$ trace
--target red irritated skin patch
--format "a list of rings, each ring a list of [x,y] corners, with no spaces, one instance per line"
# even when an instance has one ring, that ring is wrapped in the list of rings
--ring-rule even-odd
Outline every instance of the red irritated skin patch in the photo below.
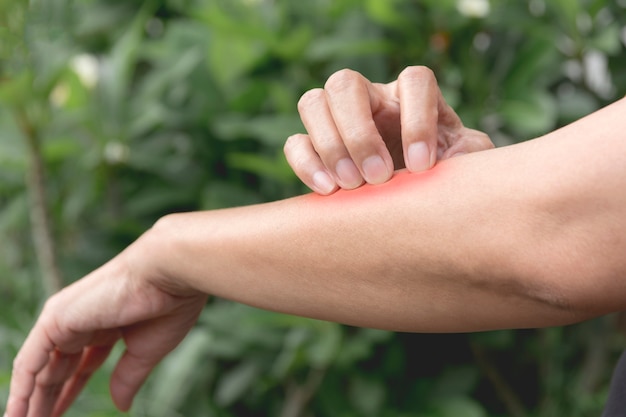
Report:
[[[313,193],[307,196],[310,200],[327,204],[334,202],[342,203],[357,202],[364,199],[379,198],[386,198],[398,193],[410,191],[411,189],[431,182],[433,178],[439,177],[442,173],[442,169],[445,169],[445,164],[439,164],[429,170],[417,173],[411,173],[407,170],[397,171],[390,180],[382,184],[376,185],[366,184],[358,188],[351,190],[347,190],[341,189],[333,194],[326,196]]]

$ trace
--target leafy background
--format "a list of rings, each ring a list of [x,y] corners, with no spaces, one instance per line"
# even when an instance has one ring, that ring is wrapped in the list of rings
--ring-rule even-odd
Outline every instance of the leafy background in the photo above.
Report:
[[[304,2],[280,0],[0,0],[0,377],[0,409],[7,397],[11,361],[47,295],[108,260],[167,212],[221,208],[280,199],[307,191],[290,171],[281,153],[286,136],[303,130],[296,111],[297,99],[308,89],[321,86],[331,73],[347,66],[376,81],[391,81],[407,65],[423,64],[434,68],[446,97],[467,125],[486,131],[500,147],[534,137],[580,117],[622,96],[626,90],[626,1],[576,0],[491,1],[485,0],[319,0]],[[606,395],[611,368],[625,343],[619,314],[563,328],[444,335],[402,334],[363,329],[265,312],[222,300],[212,300],[188,338],[160,366],[140,394],[130,414],[134,416],[381,416],[385,417],[598,416]],[[112,360],[95,377],[68,416],[118,416],[109,399],[107,386]]]

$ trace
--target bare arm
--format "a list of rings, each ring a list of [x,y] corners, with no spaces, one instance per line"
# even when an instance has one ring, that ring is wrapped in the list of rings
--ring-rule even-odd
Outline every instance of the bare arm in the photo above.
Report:
[[[152,256],[146,261],[162,260],[166,280],[182,279],[192,288],[267,309],[366,326],[409,331],[469,331],[510,327],[546,326],[568,323],[626,307],[626,152],[620,117],[626,113],[626,101],[622,101],[569,127],[531,142],[443,161],[430,171],[414,174],[400,173],[388,183],[340,192],[327,197],[309,195],[263,205],[221,211],[174,215],[162,220],[152,232],[154,250],[146,253],[164,252],[168,255]]]
[[[338,192],[328,197],[308,195],[273,203],[211,212],[179,214],[166,217],[119,256],[50,299],[15,360],[7,412],[9,417],[61,415],[118,339],[123,339],[127,348],[111,378],[112,397],[120,409],[128,409],[137,390],[158,361],[182,339],[195,320],[209,293],[268,309],[365,326],[414,331],[470,331],[497,328],[545,326],[569,323],[626,308],[626,142],[624,135],[626,99],[563,129],[527,143],[442,161],[426,173],[400,174],[385,184]]]

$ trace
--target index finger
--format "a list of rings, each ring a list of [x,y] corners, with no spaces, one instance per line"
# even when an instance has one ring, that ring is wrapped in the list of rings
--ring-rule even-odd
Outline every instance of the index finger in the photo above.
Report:
[[[358,72],[346,69],[335,73],[329,78],[324,87],[332,116],[346,148],[352,159],[368,183],[377,184],[387,181],[393,173],[393,161],[374,120],[374,110],[380,100],[377,91],[371,87],[371,83]]]
[[[50,339],[45,333],[41,326],[36,325],[29,334],[22,347],[14,360],[10,386],[9,396],[5,413],[5,417],[26,417],[29,409],[30,399],[35,389],[36,376],[44,369],[50,360],[50,356],[54,350],[54,345]]]

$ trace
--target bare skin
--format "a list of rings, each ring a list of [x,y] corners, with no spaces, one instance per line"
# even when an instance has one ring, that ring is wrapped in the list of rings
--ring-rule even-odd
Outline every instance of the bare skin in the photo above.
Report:
[[[298,177],[313,190],[324,195],[334,192],[337,188],[354,189],[366,182],[372,184],[380,184],[390,179],[394,171],[405,167],[412,172],[420,172],[432,168],[436,161],[468,153],[492,148],[493,144],[486,134],[466,127],[445,101],[432,71],[424,66],[407,67],[394,82],[384,84],[371,82],[355,71],[343,70],[332,75],[323,88],[310,90],[302,96],[298,104],[301,117],[308,133],[292,135],[285,144],[285,156]]]
[[[272,310],[367,327],[420,332],[475,331],[488,329],[551,326],[571,323],[626,308],[626,152],[626,141],[623,137],[626,100],[622,100],[563,129],[525,143],[439,161],[428,172],[396,172],[392,179],[379,185],[365,185],[355,190],[340,190],[327,197],[311,194],[266,204],[208,212],[177,214],[165,217],[116,258],[49,299],[14,362],[7,417],[59,416],[69,405],[118,340],[123,339],[127,349],[111,377],[111,398],[120,409],[127,410],[140,386],[156,364],[179,343],[193,325],[209,294]],[[351,161],[359,167],[361,157]]]

